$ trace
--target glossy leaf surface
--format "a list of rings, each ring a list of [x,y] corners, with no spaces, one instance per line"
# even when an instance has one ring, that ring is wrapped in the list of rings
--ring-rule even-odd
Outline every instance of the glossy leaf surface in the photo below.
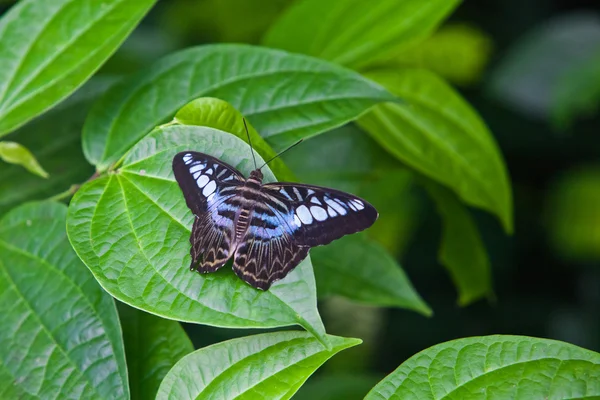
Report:
[[[368,75],[381,83],[394,93],[406,100],[406,104],[385,104],[377,107],[371,112],[360,119],[359,124],[365,129],[385,148],[399,159],[419,172],[451,188],[466,203],[482,208],[497,215],[508,233],[512,231],[512,194],[507,172],[500,152],[491,133],[477,114],[453,89],[429,71],[407,69],[395,71],[379,71]]]
[[[511,399],[518,400],[541,399],[590,399],[600,397],[600,354],[564,342],[521,336],[507,336],[498,335],[460,339],[436,345],[417,354],[409,359],[371,390],[364,400],[403,399],[460,399],[464,400],[487,399]]]
[[[103,291],[87,268],[81,262],[68,243],[65,230],[66,206],[56,203],[45,202],[25,204],[11,211],[0,220],[0,327],[0,375],[4,378],[0,389],[0,399],[27,398],[104,398],[129,399],[126,364],[120,327],[113,299]]]
[[[361,343],[360,339],[351,339],[328,335],[332,348],[328,351],[312,336],[304,332],[289,331],[263,334],[227,341],[201,349],[183,358],[168,374],[161,385],[157,399],[195,399],[199,398],[254,399],[289,399],[315,370],[328,359],[341,350]]]
[[[310,251],[315,267],[315,272],[319,296],[338,295],[366,304],[380,306],[394,306],[413,310],[429,316],[432,312],[414,289],[403,270],[381,245],[363,235],[358,234],[349,236],[333,242],[327,246],[316,247]]]
[[[119,170],[88,183],[79,190],[71,202],[67,226],[70,241],[79,255],[107,291],[121,301],[154,314],[173,319],[224,327],[261,328],[299,324],[325,341],[324,329],[316,307],[316,292],[310,257],[304,261],[284,279],[277,282],[266,292],[255,289],[242,281],[226,266],[217,272],[203,275],[190,271],[189,240],[193,217],[173,176],[172,159],[176,153],[189,149],[206,153],[218,158],[238,169],[247,177],[253,166],[247,144],[233,135],[210,128],[189,126],[171,126],[157,130],[138,143],[128,154]],[[265,181],[273,181],[274,177],[268,168],[264,168]],[[257,155],[257,163],[262,159]]]
[[[5,134],[46,110],[67,96],[88,79],[119,46],[153,5],[156,0],[106,0],[101,2],[82,0],[23,0],[13,7],[0,20],[0,42],[6,44],[0,48],[0,135]]]
[[[302,138],[316,135],[356,118],[372,106],[383,101],[395,101],[394,97],[378,85],[356,73],[325,61],[286,52],[258,47],[228,44],[195,47],[168,56],[109,91],[93,108],[84,128],[84,150],[88,159],[101,170],[107,169],[138,141],[156,126],[169,120],[182,106],[199,97],[216,97],[227,101],[242,113],[276,151]]]

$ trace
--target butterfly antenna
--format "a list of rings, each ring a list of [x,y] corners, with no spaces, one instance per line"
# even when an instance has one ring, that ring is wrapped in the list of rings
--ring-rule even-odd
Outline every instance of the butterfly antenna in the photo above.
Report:
[[[259,169],[260,170],[261,169],[273,160],[289,150],[301,143],[304,139],[300,139],[300,140],[283,150],[278,153],[262,165]]]
[[[255,168],[256,169],[258,169],[257,166],[255,157],[251,141],[248,129],[245,118],[243,118],[243,122],[247,136],[248,140],[248,142],[251,148],[251,152]]]

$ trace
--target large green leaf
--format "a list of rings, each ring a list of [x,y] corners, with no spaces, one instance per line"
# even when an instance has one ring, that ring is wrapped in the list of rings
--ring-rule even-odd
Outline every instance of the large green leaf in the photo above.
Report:
[[[107,0],[99,2],[84,0],[22,0],[0,19],[0,41],[6,45],[0,47],[0,136],[19,126],[47,109],[67,96],[90,77],[124,40],[155,2],[155,0]]]
[[[564,342],[520,336],[508,336],[497,335],[493,336],[460,339],[436,345],[413,356],[371,390],[364,400],[399,399],[459,399],[463,400],[494,399],[528,400],[533,399],[596,399],[600,394],[600,354]]]
[[[131,395],[131,399],[136,400],[153,399],[156,395],[161,382],[168,372],[180,359],[194,350],[192,343],[183,329],[177,321],[166,320],[119,303],[119,315],[123,331]]]
[[[170,118],[184,105],[194,99],[204,96],[217,97],[229,102],[245,116],[276,151],[301,138],[313,136],[356,118],[373,105],[385,101],[394,101],[394,97],[378,85],[353,72],[321,60],[271,49],[240,45],[208,45],[188,49],[164,58],[107,93],[93,108],[84,128],[84,150],[87,158],[101,170],[105,170],[154,127]]]
[[[94,173],[93,167],[86,161],[81,149],[81,130],[86,115],[93,99],[106,90],[114,81],[110,79],[101,79],[93,78],[73,95],[56,107],[11,133],[6,139],[16,141],[30,149],[51,176],[47,179],[42,179],[29,173],[19,166],[0,166],[0,215],[20,203],[29,200],[41,200],[68,190],[71,185],[81,183]]]
[[[425,186],[428,192],[434,200],[443,222],[443,233],[439,256],[439,260],[448,270],[459,293],[458,304],[466,305],[484,297],[493,298],[493,294],[490,261],[476,225],[468,211],[455,194],[440,185],[433,182],[427,182]]]
[[[459,4],[459,0],[381,0],[374,2],[359,0],[299,0],[270,28],[263,41],[265,45],[285,49],[291,51],[315,56],[354,68],[362,68],[379,59],[416,43],[428,36],[454,9]]]
[[[0,399],[27,398],[96,398],[125,399],[129,397],[124,353],[120,327],[113,299],[105,293],[68,244],[65,230],[66,206],[56,203],[45,202],[26,204],[11,211],[0,220],[0,327],[0,375],[3,379],[0,388]]]
[[[319,296],[340,295],[350,299],[371,305],[384,306],[394,306],[414,310],[426,315],[431,315],[431,310],[416,292],[402,269],[380,244],[360,234],[346,237],[333,242],[327,246],[313,248],[311,252],[312,259],[315,265],[315,271]]]
[[[189,238],[193,217],[172,174],[172,158],[177,152],[192,149],[212,155],[235,167],[247,176],[254,167],[247,144],[233,135],[207,127],[183,126],[171,126],[156,130],[141,141],[128,153],[121,169],[86,184],[77,193],[70,204],[67,228],[70,241],[81,258],[108,292],[123,302],[152,313],[168,318],[223,327],[262,328],[299,324],[325,341],[324,329],[316,307],[316,292],[310,257],[303,262],[284,279],[276,283],[266,293],[255,289],[245,283],[226,267],[215,273],[203,275],[190,272]],[[263,171],[266,181],[274,181],[274,175],[265,167]],[[263,160],[257,155],[257,162]]]
[[[176,113],[173,122],[188,125],[205,126],[217,129],[234,134],[234,135],[247,142],[249,134],[253,149],[257,151],[266,161],[276,156],[275,152],[256,130],[252,126],[248,121],[245,124],[243,115],[230,104],[223,100],[215,98],[204,97],[194,100],[187,104]],[[273,173],[277,176],[279,181],[291,181],[295,180],[294,176],[290,169],[284,164],[281,158],[276,158],[268,165]],[[248,130],[246,133],[246,126]]]
[[[312,336],[304,332],[289,331],[263,334],[231,340],[201,349],[185,357],[168,373],[160,387],[157,399],[195,399],[199,398],[246,399],[289,399],[312,373],[328,359],[340,351],[361,343],[360,339],[351,339],[327,335],[332,346],[331,350],[327,350]]]
[[[409,166],[429,177],[451,188],[467,203],[494,213],[499,217],[507,232],[512,232],[512,194],[506,169],[499,150],[490,132],[475,111],[449,86],[435,75],[425,70],[384,70],[371,73],[367,75],[381,83],[394,93],[404,98],[408,104],[385,104],[378,106],[358,121],[381,145]]]

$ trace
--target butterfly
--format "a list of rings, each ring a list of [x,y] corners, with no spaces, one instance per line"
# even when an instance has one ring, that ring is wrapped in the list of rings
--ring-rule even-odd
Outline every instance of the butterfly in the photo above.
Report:
[[[257,289],[268,290],[273,282],[283,278],[306,257],[311,247],[327,244],[345,235],[361,231],[371,226],[379,216],[377,210],[366,201],[353,195],[330,188],[288,182],[262,183],[263,175],[259,167],[253,170],[247,179],[233,167],[209,155],[193,151],[184,151],[175,155],[172,164],[175,177],[183,193],[187,205],[195,216],[190,238],[191,270],[206,273],[214,272],[223,266],[229,259],[233,257],[233,269],[240,278]]]

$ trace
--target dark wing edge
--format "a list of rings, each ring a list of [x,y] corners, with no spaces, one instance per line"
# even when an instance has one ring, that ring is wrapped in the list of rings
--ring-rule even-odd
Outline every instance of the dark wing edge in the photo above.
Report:
[[[184,151],[175,155],[173,159],[173,171],[176,179],[183,193],[187,205],[195,216],[190,238],[191,247],[190,254],[192,259],[190,269],[203,273],[213,272],[222,267],[231,256],[230,251],[234,233],[233,224],[233,219],[227,209],[226,201],[234,195],[236,187],[244,182],[244,177],[234,168],[211,156],[202,153],[190,151]]]
[[[311,185],[283,182],[265,184],[263,187],[267,193],[290,205],[290,213],[286,218],[294,224],[296,228],[293,233],[294,242],[301,246],[313,247],[327,244],[346,235],[359,232],[371,227],[378,217],[378,212],[369,202],[357,196],[334,189]]]

